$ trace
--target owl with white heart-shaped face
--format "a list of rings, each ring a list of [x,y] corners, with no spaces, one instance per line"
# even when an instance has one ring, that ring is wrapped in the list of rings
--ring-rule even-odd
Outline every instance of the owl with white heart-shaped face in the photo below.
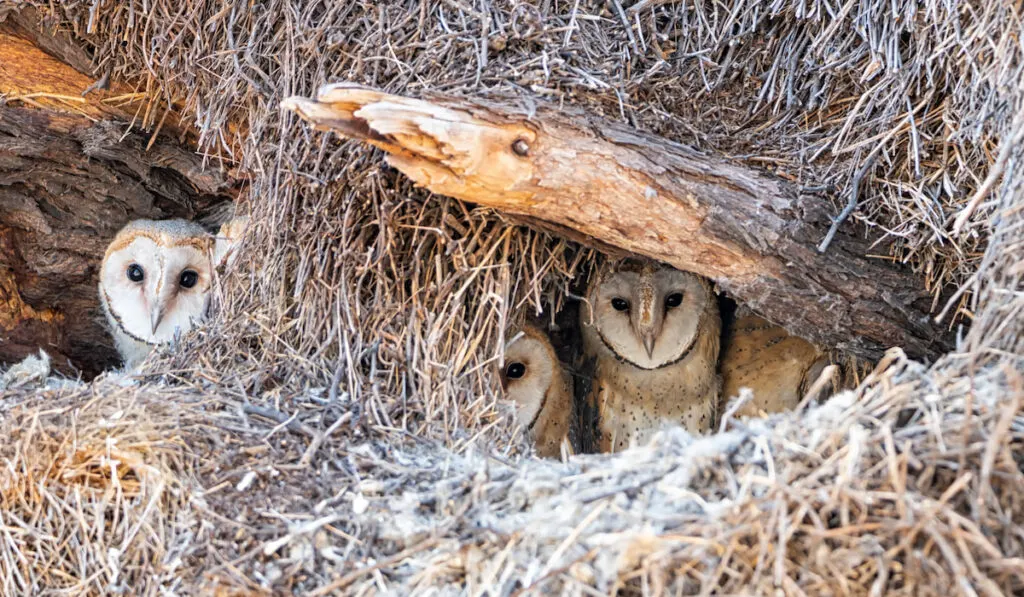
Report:
[[[515,403],[518,422],[532,439],[538,455],[542,457],[556,458],[560,456],[563,443],[569,442],[570,426],[574,414],[572,380],[561,364],[547,334],[536,326],[525,324],[513,337],[505,349],[505,356],[500,374],[501,384],[508,398]]]
[[[694,434],[711,430],[717,411],[720,385],[717,370],[721,324],[716,297],[708,280],[694,274],[646,260],[630,258],[606,264],[591,277],[586,301],[579,312],[584,354],[595,361],[593,380],[587,401],[598,417],[598,444],[602,452],[623,450],[632,443],[645,443],[654,432],[667,425],[682,425]]]
[[[209,306],[213,269],[214,238],[199,225],[185,220],[136,220],[125,226],[109,244],[100,270],[99,297],[117,348],[127,367],[134,366],[143,360],[155,346],[170,342],[176,335],[190,330],[205,317]]]

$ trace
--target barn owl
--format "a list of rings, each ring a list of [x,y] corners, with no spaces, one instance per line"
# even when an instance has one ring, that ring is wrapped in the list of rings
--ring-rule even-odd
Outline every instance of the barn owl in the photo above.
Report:
[[[786,330],[752,314],[739,314],[726,337],[720,367],[723,380],[723,398],[727,400],[738,396],[742,387],[751,388],[754,398],[736,409],[735,416],[746,416],[786,411],[796,407],[830,362],[828,354],[804,339],[789,335]],[[832,390],[836,390],[838,379],[833,381]]]
[[[197,224],[183,220],[136,220],[125,226],[115,237],[107,248],[100,271],[99,296],[117,348],[127,367],[135,366],[145,358],[154,346],[172,341],[176,333],[188,331],[206,315],[211,287],[214,238]]]
[[[591,277],[585,303],[580,311],[584,355],[594,362],[593,378],[586,407],[596,413],[598,430],[597,444],[602,452],[623,450],[633,442],[643,443],[665,424],[681,424],[693,433],[708,431],[714,423],[719,395],[719,380],[716,374],[721,326],[716,297],[708,281],[696,275],[644,260],[627,259],[605,266]]]
[[[538,328],[528,324],[521,327],[522,334],[515,334],[506,348],[500,376],[502,386],[508,398],[516,404],[516,419],[532,438],[537,454],[542,457],[556,458],[560,456],[562,444],[569,442],[570,423],[573,412],[573,398],[571,378],[562,367],[547,334]]]

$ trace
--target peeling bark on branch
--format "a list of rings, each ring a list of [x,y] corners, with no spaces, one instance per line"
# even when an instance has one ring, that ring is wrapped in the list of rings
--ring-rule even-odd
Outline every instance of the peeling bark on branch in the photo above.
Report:
[[[887,347],[899,346],[916,357],[934,357],[951,348],[949,336],[926,315],[930,303],[920,281],[912,273],[866,257],[867,244],[841,232],[824,255],[814,250],[829,226],[829,216],[818,199],[801,196],[794,185],[748,168],[699,154],[683,146],[588,115],[539,106],[527,114],[513,107],[447,97],[415,100],[342,83],[323,87],[315,100],[291,97],[282,104],[320,128],[369,143],[389,153],[387,161],[429,191],[570,228],[605,244],[650,257],[710,277],[731,296],[792,333],[869,358],[878,358]]]
[[[49,33],[42,30],[38,12],[35,8],[27,6],[0,10],[0,29],[23,39],[46,54],[55,58],[58,62],[83,75],[91,77],[94,73],[91,56],[75,42],[71,34],[65,31],[60,31]]]

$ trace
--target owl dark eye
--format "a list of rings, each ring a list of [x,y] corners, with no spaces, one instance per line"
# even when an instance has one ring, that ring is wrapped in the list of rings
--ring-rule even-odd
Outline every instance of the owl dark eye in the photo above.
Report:
[[[197,284],[198,280],[198,276],[197,272],[190,270],[186,270],[181,273],[179,282],[180,286],[187,289],[193,287]]]
[[[517,379],[522,378],[526,371],[526,367],[523,363],[515,362],[509,364],[506,369],[505,373],[507,378],[512,379]]]
[[[665,302],[665,306],[668,308],[673,308],[677,307],[681,304],[683,297],[682,293],[674,293],[666,297]]]
[[[142,267],[137,264],[133,264],[129,265],[126,272],[127,278],[133,282],[139,282],[143,281],[144,277],[144,271]]]
[[[616,297],[611,300],[611,304],[614,309],[618,311],[625,311],[629,309],[629,303],[626,299]]]

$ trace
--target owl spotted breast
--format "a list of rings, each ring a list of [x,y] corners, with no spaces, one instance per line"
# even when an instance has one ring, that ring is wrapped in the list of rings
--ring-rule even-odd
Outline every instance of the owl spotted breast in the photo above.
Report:
[[[786,411],[796,407],[810,387],[830,362],[828,354],[806,340],[789,334],[786,330],[752,314],[740,314],[727,334],[721,361],[721,372],[723,380],[723,397],[727,400],[738,396],[742,387],[750,388],[754,398],[737,409],[735,416],[748,416]],[[838,390],[837,379],[830,390]]]
[[[709,282],[699,276],[645,260],[627,259],[607,265],[591,277],[586,302],[580,310],[584,355],[595,361],[593,379],[587,400],[587,408],[596,412],[598,431],[597,445],[602,452],[622,450],[634,442],[642,443],[666,424],[680,424],[693,433],[705,432],[713,426],[720,392],[717,371],[721,324],[716,298]]]
[[[212,276],[213,237],[197,224],[183,220],[136,220],[125,226],[115,237],[108,247],[101,266],[99,285],[100,300],[118,351],[129,368],[142,361],[155,346],[170,342],[176,334],[186,332],[205,317],[208,307]]]
[[[520,334],[515,334],[505,350],[505,356],[500,375],[502,386],[508,398],[515,403],[517,420],[530,436],[535,446],[537,454],[542,457],[555,458],[560,456],[562,443],[569,441],[570,423],[573,413],[571,378],[562,367],[547,335],[534,325],[524,325]]]

